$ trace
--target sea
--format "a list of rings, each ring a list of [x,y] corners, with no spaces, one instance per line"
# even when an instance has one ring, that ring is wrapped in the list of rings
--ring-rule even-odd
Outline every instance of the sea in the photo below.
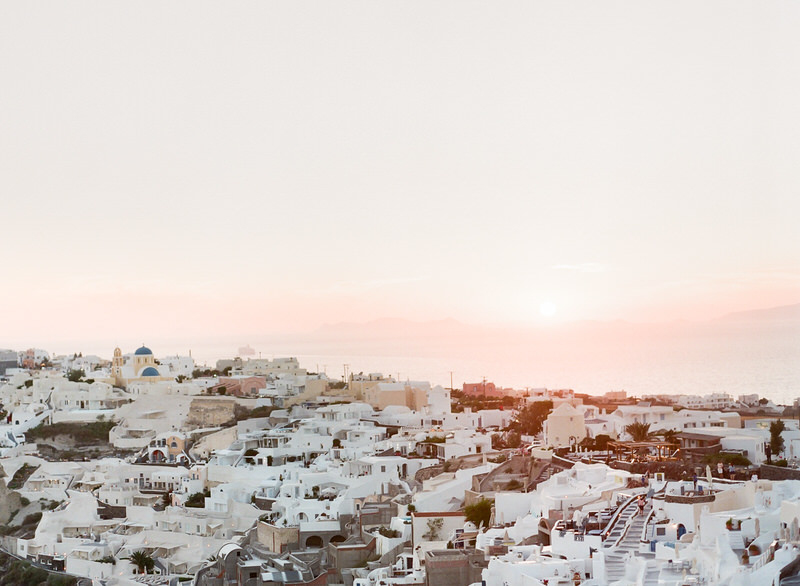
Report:
[[[324,372],[333,379],[342,379],[346,373],[382,373],[400,380],[425,381],[459,389],[463,383],[490,381],[503,388],[567,388],[579,393],[601,395],[609,391],[625,391],[630,395],[728,393],[734,397],[755,393],[778,404],[790,405],[800,397],[800,323],[760,323],[712,322],[671,324],[657,327],[626,324],[595,324],[531,333],[515,331],[472,331],[427,335],[411,331],[366,335],[362,332],[303,337],[256,337],[235,343],[201,345],[192,351],[196,360],[213,366],[218,358],[235,356],[240,346],[249,345],[259,357],[297,356],[302,366],[312,372]]]

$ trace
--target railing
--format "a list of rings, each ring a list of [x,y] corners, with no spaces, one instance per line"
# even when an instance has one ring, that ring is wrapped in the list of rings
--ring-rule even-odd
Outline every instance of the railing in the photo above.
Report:
[[[759,569],[768,563],[774,554],[777,547],[777,541],[773,541],[767,549],[761,554],[756,557],[754,562],[751,560],[750,572],[755,571]]]
[[[619,545],[625,538],[632,524],[635,514],[626,520],[626,521],[622,531],[621,531],[620,535],[615,544],[615,546]]]
[[[647,535],[648,527],[652,518],[653,518],[655,512],[652,508],[645,519],[640,538],[640,543],[645,543],[649,542]]]
[[[633,494],[624,504],[619,506],[609,521],[606,526],[602,531],[602,535],[607,535],[612,530],[623,510],[629,506],[637,497]]]

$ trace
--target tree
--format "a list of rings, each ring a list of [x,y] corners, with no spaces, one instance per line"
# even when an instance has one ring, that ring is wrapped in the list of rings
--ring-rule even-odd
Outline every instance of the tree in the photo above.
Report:
[[[515,431],[510,431],[507,435],[505,439],[505,446],[514,449],[520,447],[521,443],[521,438],[520,433]]]
[[[77,382],[81,380],[85,375],[85,371],[82,369],[70,369],[67,374],[67,379],[72,382]]]
[[[203,508],[205,505],[205,498],[210,497],[210,492],[207,488],[205,491],[191,494],[184,502],[185,507],[199,508]]]
[[[542,431],[543,423],[552,409],[553,405],[552,401],[537,401],[530,404],[518,411],[511,425],[512,428],[522,434],[529,435],[536,435]]]
[[[471,522],[477,527],[488,527],[491,519],[492,510],[493,504],[492,500],[482,498],[481,500],[473,504],[466,506],[464,510],[466,519]]]
[[[136,566],[140,573],[149,573],[154,568],[155,562],[153,558],[143,550],[134,551],[128,558],[122,558],[129,561]]]
[[[714,454],[708,454],[703,459],[703,463],[714,465],[718,462],[722,462],[724,464],[731,464],[735,466],[749,466],[752,464],[750,460],[741,454],[725,453],[727,454],[718,453]]]
[[[670,444],[679,444],[678,437],[679,432],[677,430],[667,429],[662,429],[658,431],[655,434],[662,437],[665,443]]]
[[[608,451],[608,444],[611,439],[609,435],[605,434],[600,434],[596,436],[594,443],[594,449],[597,451]]]
[[[506,447],[501,433],[495,433],[491,435],[491,441],[492,449],[500,450]]]
[[[625,432],[629,434],[634,442],[648,441],[654,434],[650,430],[650,423],[633,422],[625,427]]]
[[[771,449],[771,454],[776,456],[784,450],[784,440],[781,434],[786,429],[785,424],[781,419],[772,422],[769,429],[770,433],[770,440],[769,444]]]

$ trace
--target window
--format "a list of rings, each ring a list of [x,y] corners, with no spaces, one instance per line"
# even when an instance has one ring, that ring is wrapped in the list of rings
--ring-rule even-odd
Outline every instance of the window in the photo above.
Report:
[[[656,535],[659,536],[664,536],[666,533],[666,529],[662,527],[658,527],[656,530]]]

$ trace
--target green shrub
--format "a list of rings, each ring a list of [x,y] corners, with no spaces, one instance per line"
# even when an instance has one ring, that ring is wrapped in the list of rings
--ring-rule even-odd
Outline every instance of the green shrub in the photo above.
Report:
[[[17,489],[21,488],[27,480],[38,468],[38,466],[31,466],[26,463],[21,466],[15,473],[11,480],[8,482],[7,487],[10,489]]]
[[[22,526],[29,525],[38,524],[42,517],[42,512],[38,512],[27,515],[22,522]]]
[[[210,496],[210,492],[207,488],[205,491],[201,492],[194,493],[189,496],[184,503],[185,507],[199,508],[203,508],[205,505],[205,498]]]
[[[390,538],[397,538],[401,536],[401,532],[397,530],[392,529],[382,526],[378,530],[379,534],[385,537]]]
[[[249,419],[269,417],[272,411],[276,408],[272,406],[261,406],[247,411],[243,419]]]
[[[50,586],[74,586],[77,584],[77,580],[69,576],[58,574],[48,574],[47,585]]]
[[[716,454],[712,454],[706,455],[703,459],[704,463],[712,465],[721,462],[726,465],[731,464],[735,466],[751,466],[751,461],[741,454],[719,453]]]
[[[108,436],[110,431],[116,424],[112,421],[96,421],[89,423],[75,423],[63,422],[45,426],[46,425],[40,425],[28,431],[29,438],[40,439],[48,439],[63,435],[69,437],[79,446],[94,446],[99,443],[108,443]]]
[[[0,585],[15,585],[38,585],[45,584],[48,586],[73,586],[78,582],[75,578],[61,574],[50,573],[40,568],[35,567],[26,561],[20,560],[14,560],[6,566],[6,571],[0,577]],[[1,562],[4,566],[9,562],[7,557]]]

